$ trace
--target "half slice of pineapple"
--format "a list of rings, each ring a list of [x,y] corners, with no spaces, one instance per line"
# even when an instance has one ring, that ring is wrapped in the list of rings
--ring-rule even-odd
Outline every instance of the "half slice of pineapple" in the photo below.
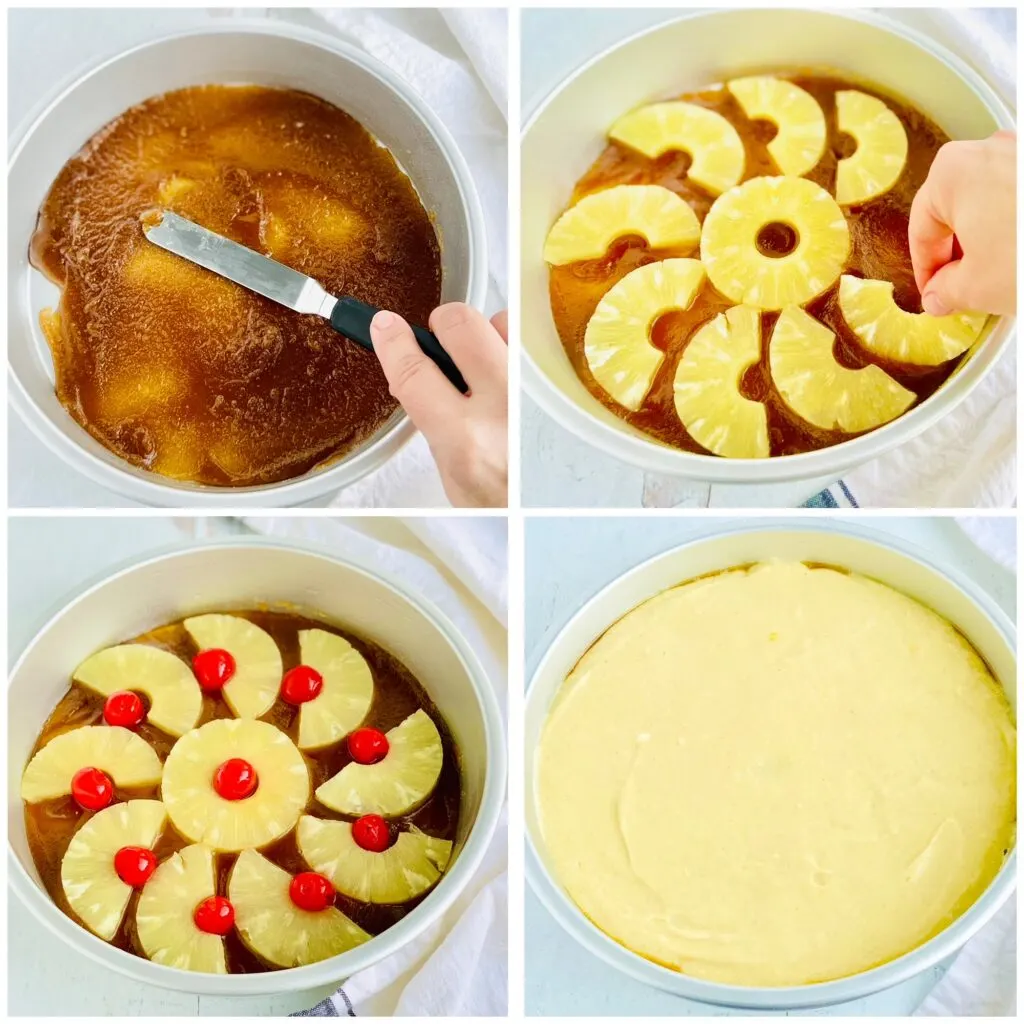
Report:
[[[859,204],[883,194],[891,189],[900,177],[907,160],[908,142],[905,130],[898,116],[880,99],[855,90],[836,92],[836,119],[839,130],[852,136],[856,142],[854,154],[838,161],[836,181],[836,201],[843,205]]]
[[[714,454],[735,458],[767,458],[770,453],[765,406],[742,396],[739,389],[743,373],[760,358],[760,312],[748,306],[737,306],[718,316],[698,330],[687,344],[677,368],[674,386],[675,411],[693,439]]]
[[[260,958],[278,967],[290,968],[318,962],[343,953],[369,940],[372,937],[333,905],[314,911],[302,909],[293,902],[290,895],[292,876],[254,850],[246,850],[239,855],[228,879],[228,897],[236,913],[235,924],[245,944]]]
[[[82,768],[96,768],[110,776],[118,788],[129,789],[156,786],[161,780],[162,766],[157,754],[147,742],[130,730],[116,726],[85,726],[56,736],[32,757],[22,777],[21,794],[25,802],[34,803],[69,795],[72,790],[72,778]]]
[[[198,905],[216,893],[215,859],[213,851],[206,846],[192,845],[181,850],[159,865],[141,893],[136,911],[136,925],[138,937],[146,956],[155,963],[180,969],[206,973],[226,974],[227,970],[223,938],[219,935],[202,931],[195,925],[194,914]]]
[[[162,796],[172,823],[189,841],[207,844],[219,852],[264,847],[292,830],[310,795],[309,773],[305,761],[288,736],[267,722],[245,719],[220,719],[209,722],[184,736],[173,747],[164,764]],[[218,770],[229,762],[243,762],[255,777],[255,788],[242,796],[224,797],[217,789]]]
[[[801,418],[818,427],[853,433],[872,429],[899,416],[913,404],[916,395],[903,387],[877,366],[871,365],[856,370],[841,366],[833,355],[834,333],[797,306],[783,310],[773,330],[769,352],[770,367],[773,380],[785,403]]]
[[[748,118],[768,120],[776,125],[777,133],[767,146],[769,153],[783,175],[803,176],[815,167],[823,155],[826,141],[826,121],[820,105],[810,94],[790,81],[769,76],[750,76],[727,81],[726,86],[739,103]]]
[[[560,265],[603,257],[615,239],[629,235],[641,235],[652,249],[693,249],[700,237],[700,225],[696,215],[689,205],[672,191],[658,185],[619,185],[586,196],[562,214],[547,236],[543,257],[548,264]]]
[[[976,342],[988,318],[984,313],[963,312],[935,318],[926,313],[914,314],[902,310],[895,304],[893,283],[843,275],[840,282],[839,305],[846,322],[869,351],[883,358],[916,365],[936,366],[962,354]]]
[[[391,818],[407,813],[425,801],[435,787],[442,768],[443,752],[440,734],[431,717],[420,708],[397,726],[386,732],[388,751],[383,760],[370,764],[350,763],[316,790],[316,796],[324,805],[344,814],[359,815],[374,813]]]
[[[850,241],[846,219],[831,195],[810,180],[792,177],[758,177],[728,191],[715,201],[704,220],[701,241],[701,257],[710,280],[717,290],[735,302],[772,310],[791,305],[802,305],[827,290],[837,280],[849,255]],[[778,224],[795,232],[794,248],[782,255],[767,255],[758,250],[758,240],[763,228]]]
[[[105,808],[94,815],[72,837],[61,863],[61,877],[62,887],[69,904],[80,920],[100,938],[110,942],[118,931],[134,888],[120,879],[113,860],[119,850],[127,846],[153,848],[163,831],[166,815],[163,805],[156,800],[132,800]]]
[[[363,721],[372,703],[374,688],[371,670],[363,656],[343,637],[323,630],[314,629],[299,631],[300,655],[303,665],[313,668],[324,680],[318,696],[300,705],[298,745],[301,750],[322,748],[340,740]]]
[[[151,703],[146,717],[152,724],[173,736],[180,736],[194,727],[202,712],[202,692],[188,665],[172,653],[144,644],[124,644],[102,650],[88,658],[74,670],[73,680],[104,696],[120,691],[137,691],[146,695]]]
[[[689,308],[706,277],[703,266],[698,260],[681,258],[652,263],[638,268],[621,279],[603,296],[587,326],[584,341],[587,363],[601,387],[623,407],[635,411],[641,406],[665,354],[650,343],[650,332],[657,318],[672,310]]]
[[[300,852],[312,869],[328,877],[339,891],[354,898],[376,904],[396,904],[406,902],[424,893],[436,883],[447,866],[451,855],[452,843],[414,830],[400,832],[395,843],[380,853],[361,848],[353,839],[351,822],[327,821],[304,815],[299,820],[297,839]]]
[[[277,697],[283,674],[282,660],[279,648],[271,636],[261,628],[241,617],[223,614],[207,614],[186,619],[183,625],[201,650],[222,649],[231,654],[235,664],[235,672],[222,689],[225,699],[238,718],[259,718],[271,708]]]
[[[615,122],[609,132],[610,138],[653,159],[671,150],[688,153],[692,161],[686,176],[715,196],[741,182],[745,164],[745,150],[737,131],[727,119],[710,109],[682,101],[670,101],[643,106],[625,115]]]

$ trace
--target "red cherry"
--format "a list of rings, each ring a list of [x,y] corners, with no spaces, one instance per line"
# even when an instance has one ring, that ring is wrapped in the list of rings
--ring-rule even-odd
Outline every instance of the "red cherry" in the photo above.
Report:
[[[303,872],[293,877],[289,890],[290,898],[295,905],[306,911],[317,912],[325,909],[333,904],[335,896],[335,887],[327,878],[320,874],[313,872]]]
[[[72,779],[71,788],[72,795],[76,802],[84,809],[94,811],[100,810],[111,804],[114,798],[114,787],[112,778],[100,769],[87,767],[76,772]]]
[[[124,883],[134,888],[140,888],[145,884],[156,869],[157,863],[155,854],[148,848],[136,846],[126,846],[118,850],[114,857],[114,865],[116,873]]]
[[[389,750],[389,744],[385,735],[377,729],[367,727],[356,730],[348,737],[347,744],[349,752],[354,761],[366,765],[378,763],[385,758]]]
[[[233,801],[245,799],[252,795],[258,787],[258,778],[254,768],[250,763],[240,758],[231,758],[220,765],[215,771],[213,778],[213,788],[224,799]]]
[[[230,681],[236,671],[235,659],[227,650],[214,648],[198,652],[193,661],[193,669],[202,689],[213,692],[221,690],[226,683]]]
[[[227,898],[219,896],[210,896],[198,904],[193,913],[193,920],[198,929],[206,933],[224,936],[231,930],[235,920],[235,912],[232,905]]]
[[[286,673],[283,679],[280,692],[283,699],[288,702],[297,705],[315,699],[321,691],[323,686],[323,676],[310,666],[300,665],[293,668]]]
[[[146,711],[142,700],[137,694],[131,691],[116,691],[108,697],[104,705],[103,716],[108,725],[130,728],[137,726],[146,718]]]
[[[362,848],[369,851],[380,853],[387,849],[391,843],[390,829],[386,821],[380,815],[370,814],[359,818],[352,824],[352,836],[356,843]]]

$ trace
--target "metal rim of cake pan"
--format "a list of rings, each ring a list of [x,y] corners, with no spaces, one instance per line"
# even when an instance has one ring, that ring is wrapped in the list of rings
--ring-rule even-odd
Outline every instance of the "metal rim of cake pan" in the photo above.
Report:
[[[525,872],[530,888],[558,924],[585,949],[610,966],[637,981],[678,996],[711,1005],[751,1010],[784,1010],[817,1008],[845,1003],[885,990],[919,975],[954,954],[994,916],[1014,892],[1016,881],[1016,842],[995,877],[973,904],[960,916],[932,938],[892,961],[847,977],[814,984],[780,987],[748,987],[708,981],[688,976],[640,956],[605,934],[580,910],[546,866],[539,850],[544,843],[526,814],[526,845]],[[832,534],[866,544],[898,558],[908,560],[951,585],[978,609],[1016,658],[1016,630],[1010,618],[981,586],[916,545],[846,522],[839,526],[807,522],[734,527],[715,531],[660,552],[626,570],[584,600],[543,649],[532,673],[526,697],[526,723],[538,714],[542,723],[558,690],[556,685],[540,709],[537,684],[565,641],[598,602],[633,579],[641,578],[657,565],[681,553],[722,539],[779,534]],[[534,779],[532,766],[526,769],[527,788]],[[526,805],[529,810],[535,797],[527,792]],[[602,632],[590,629],[596,639]]]
[[[205,995],[269,995],[310,990],[341,981],[399,951],[442,917],[467,886],[483,860],[498,824],[504,802],[507,777],[507,758],[502,717],[493,686],[473,649],[450,619],[434,603],[413,590],[391,572],[365,566],[311,543],[254,537],[234,537],[172,545],[126,561],[87,582],[59,602],[23,650],[10,674],[12,681],[29,655],[67,611],[124,577],[153,566],[170,565],[179,558],[226,549],[271,549],[319,558],[384,585],[424,617],[460,660],[476,697],[486,749],[483,754],[485,776],[476,815],[456,860],[420,904],[401,920],[359,948],[310,965],[242,975],[209,975],[156,964],[104,942],[63,912],[31,877],[11,847],[8,851],[10,887],[38,921],[62,941],[97,964],[131,978],[167,989]]]
[[[92,439],[66,412],[58,424],[39,408],[9,365],[9,399],[12,407],[37,438],[66,463],[105,488],[146,505],[165,507],[275,507],[322,503],[326,497],[357,482],[392,458],[417,432],[400,406],[378,432],[340,459],[330,460],[298,477],[272,484],[240,487],[216,487],[172,480],[134,466],[110,452],[94,453],[82,445]],[[162,35],[94,61],[55,88],[25,119],[13,137],[10,165],[13,169],[27,140],[37,132],[46,130],[51,111],[82,82],[140,51],[195,37],[246,33],[285,38],[319,48],[375,77],[395,95],[427,131],[447,165],[459,193],[466,230],[467,293],[459,298],[480,309],[486,301],[488,276],[485,217],[471,173],[456,142],[438,116],[402,78],[377,59],[339,39],[296,25],[242,17]],[[17,286],[27,288],[32,275],[38,273],[27,264]],[[32,324],[21,324],[18,328],[32,332]]]
[[[1010,346],[1015,333],[1015,317],[992,317],[975,349],[933,395],[901,417],[856,438],[815,451],[763,459],[735,459],[688,452],[661,443],[639,431],[607,424],[563,393],[544,373],[524,343],[523,348],[523,389],[551,419],[574,436],[605,453],[641,469],[710,483],[731,484],[776,484],[836,479],[850,470],[920,436],[954,410],[981,384]],[[816,9],[813,14],[863,23],[901,38],[952,70],[984,105],[1001,129],[1014,129],[1014,120],[1005,103],[975,70],[930,37],[879,13],[862,10]],[[719,18],[737,12],[730,10],[705,10],[682,15],[627,36],[581,64],[554,87],[531,112],[520,134],[524,141],[555,99],[577,79],[615,53],[680,23]],[[553,322],[548,329],[558,343]],[[977,357],[984,348],[985,366]]]

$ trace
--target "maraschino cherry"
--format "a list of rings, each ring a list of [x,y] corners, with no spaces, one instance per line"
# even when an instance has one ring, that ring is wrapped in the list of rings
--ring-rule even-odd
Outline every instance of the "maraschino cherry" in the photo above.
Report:
[[[145,847],[135,846],[126,846],[118,850],[114,857],[114,867],[119,878],[126,884],[134,888],[141,888],[148,880],[155,870],[157,865],[156,857],[152,850]]]
[[[248,762],[241,758],[231,758],[220,765],[216,770],[213,777],[213,789],[224,799],[234,801],[245,799],[251,796],[258,787],[258,778],[254,767]]]
[[[74,799],[84,810],[99,811],[111,804],[114,798],[114,785],[111,777],[98,768],[88,767],[81,769],[72,777],[71,792]]]
[[[198,929],[206,933],[223,936],[231,930],[235,920],[235,913],[232,905],[227,898],[220,896],[210,896],[198,904],[193,913],[193,920]]]
[[[315,872],[304,872],[294,876],[290,884],[289,891],[290,898],[295,905],[306,911],[317,912],[325,909],[334,904],[335,888],[328,878]]]
[[[108,725],[132,728],[140,724],[146,718],[146,711],[142,700],[137,693],[128,690],[113,692],[104,703],[103,717]]]
[[[283,699],[289,703],[297,705],[313,700],[320,694],[323,686],[323,676],[310,666],[300,665],[289,670],[284,676],[280,692]]]
[[[380,853],[387,849],[391,842],[390,829],[384,818],[375,814],[371,814],[360,817],[352,824],[352,835],[355,842],[362,848],[368,851]]]
[[[360,764],[369,765],[377,763],[385,758],[389,750],[389,744],[385,734],[375,728],[366,727],[355,730],[347,739],[348,750],[353,760]]]
[[[198,652],[193,661],[193,670],[202,689],[211,692],[218,692],[229,682],[236,672],[236,665],[234,657],[227,650],[215,648]]]

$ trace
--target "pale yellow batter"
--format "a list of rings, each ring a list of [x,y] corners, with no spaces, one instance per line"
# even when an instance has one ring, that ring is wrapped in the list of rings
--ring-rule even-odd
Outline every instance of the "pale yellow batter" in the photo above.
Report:
[[[884,963],[918,946],[966,910],[995,876],[1013,839],[1015,815],[1015,730],[1006,698],[975,651],[946,621],[908,597],[866,578],[796,563],[768,563],[685,584],[647,601],[610,628],[581,659],[556,698],[541,737],[536,786],[543,838],[557,878],[585,914],[606,933],[643,956],[697,977],[741,985],[783,986],[832,980]]]

